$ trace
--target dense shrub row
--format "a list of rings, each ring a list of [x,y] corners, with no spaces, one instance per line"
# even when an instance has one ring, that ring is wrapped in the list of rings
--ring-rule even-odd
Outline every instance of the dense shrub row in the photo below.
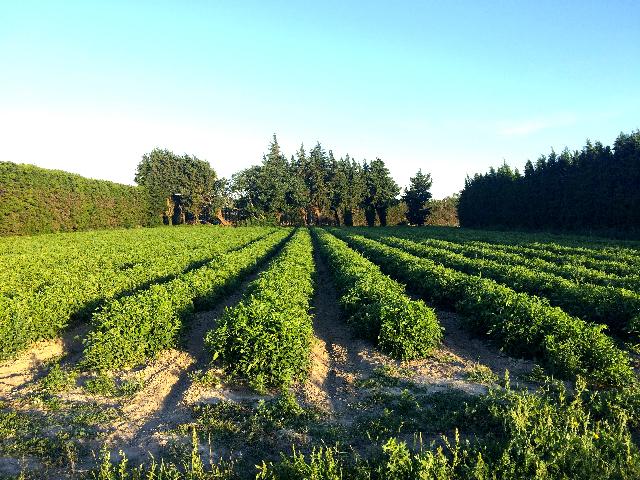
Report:
[[[428,258],[447,267],[473,275],[479,275],[509,286],[514,290],[544,297],[552,304],[561,308],[571,314],[586,320],[609,325],[618,332],[629,331],[630,326],[637,323],[640,316],[640,294],[624,289],[588,284],[580,284],[547,272],[518,265],[511,265],[504,261],[496,261],[480,258],[468,258],[462,255],[448,250],[393,237],[381,237],[380,242],[398,248],[417,256]]]
[[[587,324],[578,318],[572,317],[559,308],[550,306],[547,300],[519,293],[490,279],[474,276],[445,267],[429,259],[417,257],[403,251],[366,238],[339,230],[332,230],[351,246],[362,252],[381,266],[382,270],[401,280],[433,302],[454,309],[465,316],[470,326],[495,338],[508,353],[538,358],[550,373],[566,378],[575,378],[578,374],[586,377],[591,383],[599,385],[623,385],[634,379],[627,354],[615,346],[614,342],[603,332],[604,326]]]
[[[0,358],[5,358],[23,349],[36,340],[55,337],[71,323],[87,318],[95,308],[111,299],[132,293],[155,282],[166,281],[206,262],[217,254],[243,245],[268,233],[269,229],[245,229],[225,231],[219,228],[202,227],[189,230],[164,228],[139,230],[87,232],[65,235],[26,237],[14,237],[11,249],[0,256]]]
[[[313,333],[310,306],[313,290],[313,274],[315,267],[313,260],[310,236],[307,229],[299,229],[258,279],[252,282],[240,303],[224,312],[216,328],[207,334],[205,341],[215,360],[219,360],[231,373],[247,379],[254,388],[262,390],[268,387],[285,387],[295,380],[302,379],[307,375],[310,361],[310,347]]]
[[[176,346],[193,310],[208,308],[222,295],[237,286],[241,278],[257,268],[265,258],[274,252],[288,234],[287,230],[280,230],[241,249],[217,256],[206,265],[193,270],[165,283],[155,284],[147,289],[108,303],[92,316],[92,329],[86,337],[83,362],[86,368],[109,370],[140,364],[163,349]]]
[[[384,275],[377,266],[347,246],[346,243],[323,230],[314,228],[313,232],[321,255],[327,260],[340,295],[341,305],[357,333],[362,336],[376,342],[381,350],[397,358],[404,359],[412,359],[426,356],[442,340],[442,331],[434,311],[421,301],[412,300],[406,295],[404,286]]]
[[[105,228],[143,226],[157,224],[161,218],[152,216],[149,199],[146,191],[142,188],[86,178],[78,175],[56,170],[49,170],[29,165],[0,162],[0,235],[30,234]]]

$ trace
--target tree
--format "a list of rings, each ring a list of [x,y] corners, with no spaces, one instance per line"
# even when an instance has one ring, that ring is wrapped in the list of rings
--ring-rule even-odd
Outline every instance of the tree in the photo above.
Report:
[[[318,224],[323,214],[330,206],[330,186],[328,181],[330,177],[328,173],[329,167],[329,158],[319,142],[310,152],[305,173],[305,181],[309,196],[309,203],[307,207],[307,224]]]
[[[406,203],[407,207],[406,217],[408,222],[414,225],[423,226],[430,210],[428,204],[432,196],[430,190],[432,183],[431,175],[428,172],[425,176],[420,169],[416,175],[410,179],[410,187],[405,190],[402,200]]]
[[[622,229],[638,229],[640,223],[640,131],[621,135],[616,139],[613,149],[598,142],[593,143],[588,140],[582,150],[572,152],[565,148],[559,155],[553,149],[549,155],[541,155],[534,164],[529,161],[525,164],[524,176],[504,165],[497,170],[492,169],[486,174],[468,177],[460,197],[458,211],[461,225],[467,227],[497,227],[563,230]]]
[[[344,173],[346,184],[341,195],[341,204],[343,212],[343,221],[346,226],[354,226],[354,213],[359,208],[363,201],[366,191],[366,182],[363,169],[361,165],[347,154],[344,160],[341,160],[339,167]]]
[[[400,191],[400,187],[396,183],[391,176],[389,171],[381,159],[377,158],[370,163],[364,162],[363,170],[365,182],[365,193],[363,199],[362,205],[365,210],[366,221],[369,226],[374,226],[377,213],[381,226],[386,226],[387,222],[387,209],[396,202],[396,198]]]
[[[425,225],[450,226],[459,226],[458,215],[458,210],[457,212],[459,198],[458,194],[454,194],[454,195],[446,197],[440,200],[429,200],[429,207],[430,211],[425,221]]]
[[[193,221],[199,221],[201,211],[208,199],[215,195],[216,181],[216,173],[207,162],[186,154],[179,156],[168,150],[156,148],[149,153],[144,155],[137,168],[135,179],[136,183],[147,188],[150,194],[153,210],[158,214],[163,216],[165,224],[184,223],[187,218]]]
[[[290,176],[289,165],[285,156],[281,151],[275,134],[274,133],[267,155],[263,157],[263,161],[259,177],[259,184],[261,188],[260,195],[263,210],[269,214],[275,215],[277,221],[279,224],[283,216],[287,211],[287,195],[290,188],[289,182]]]
[[[364,180],[362,168],[358,163],[346,155],[346,157],[331,163],[331,179],[330,183],[331,201],[331,209],[334,216],[335,223],[339,225],[341,222],[348,226],[353,226],[353,215],[355,210],[359,207],[364,195]]]

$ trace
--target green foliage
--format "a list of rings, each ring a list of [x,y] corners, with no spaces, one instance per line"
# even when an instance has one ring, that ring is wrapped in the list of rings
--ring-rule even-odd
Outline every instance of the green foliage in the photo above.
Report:
[[[362,222],[362,210],[373,215],[373,223],[377,214],[381,224],[386,224],[387,210],[395,204],[399,189],[382,160],[360,163],[346,155],[338,160],[318,143],[307,153],[303,147],[288,161],[274,136],[269,148],[260,165],[250,167],[234,175],[232,181],[234,202],[242,217],[263,221],[273,218],[278,225],[299,225],[344,224],[349,226]]]
[[[263,462],[256,477],[256,480],[294,480],[298,479],[317,480],[342,480],[350,477],[344,476],[343,467],[341,458],[342,454],[337,447],[322,447],[318,449],[314,449],[307,459],[304,454],[298,452],[294,449],[290,457],[284,456],[279,464],[275,465],[268,465]]]
[[[233,177],[233,189],[238,196],[236,203],[250,218],[266,220],[263,216],[273,219],[277,222],[288,223],[300,223],[301,219],[299,209],[302,195],[301,184],[302,178],[291,171],[293,167],[282,153],[279,145],[274,135],[268,154],[263,157],[262,165],[254,166],[240,172]]]
[[[470,258],[445,248],[439,248],[394,237],[379,236],[376,231],[375,237],[381,242],[420,257],[428,258],[446,267],[473,275],[481,275],[507,285],[516,290],[543,297],[549,300],[552,305],[559,306],[568,313],[592,322],[605,323],[618,332],[629,332],[631,320],[640,318],[640,295],[634,292],[614,287],[594,285],[587,283],[578,283],[545,271],[537,267],[534,262],[523,261],[516,265],[510,264],[503,254],[494,260],[475,257]]]
[[[144,380],[139,376],[123,381],[118,384],[114,378],[104,372],[100,372],[93,378],[88,379],[84,385],[84,389],[89,393],[109,397],[128,397],[134,395],[144,387]]]
[[[560,385],[548,385],[535,392],[494,389],[469,408],[477,414],[487,418],[486,432],[473,439],[461,439],[457,431],[426,448],[410,449],[406,443],[395,438],[389,438],[378,446],[371,458],[362,458],[342,451],[337,447],[323,447],[306,456],[294,450],[292,456],[284,456],[279,463],[263,463],[259,468],[258,479],[288,479],[301,478],[324,479],[378,479],[383,480],[446,479],[506,480],[527,478],[546,479],[613,479],[636,478],[640,473],[640,453],[633,442],[624,416],[611,420],[594,419],[583,400],[584,386],[578,381],[577,391],[571,394]]]
[[[319,419],[318,413],[314,409],[304,408],[298,404],[293,394],[285,390],[280,395],[270,399],[261,399],[255,404],[248,402],[237,403],[230,401],[223,401],[213,404],[202,405],[194,407],[195,425],[201,437],[217,440],[223,440],[234,448],[241,448],[248,443],[266,442],[271,443],[283,430],[308,432],[310,428],[316,424]]]
[[[570,316],[558,308],[551,307],[545,300],[515,291],[492,280],[449,269],[428,259],[415,256],[400,250],[363,237],[336,230],[332,230],[350,245],[376,261],[383,270],[405,282],[412,288],[439,305],[454,309],[465,316],[469,325],[495,339],[508,353],[540,358],[547,370],[558,376],[569,378],[581,375],[596,385],[623,385],[629,383],[633,378],[628,355],[617,347],[611,339],[602,332],[603,326],[590,325],[577,318]]]
[[[313,229],[321,255],[328,261],[340,295],[341,304],[355,330],[362,336],[378,343],[380,349],[397,358],[408,359],[424,357],[441,342],[442,332],[434,311],[421,301],[411,300],[406,294],[403,286],[383,274],[378,267],[347,246],[344,242],[332,236],[324,230]]]
[[[163,460],[157,462],[153,458],[149,465],[142,464],[137,467],[131,467],[125,454],[120,452],[121,459],[114,464],[111,459],[111,454],[105,446],[101,451],[99,457],[100,464],[90,473],[93,480],[229,480],[235,477],[233,473],[233,464],[209,458],[208,465],[204,462],[199,452],[199,445],[195,429],[192,436],[192,446],[189,458],[184,459],[181,463],[167,462]]]
[[[309,313],[313,286],[312,276],[314,269],[311,243],[308,230],[300,228],[258,279],[253,282],[239,304],[226,310],[215,329],[208,333],[205,340],[214,357],[223,363],[230,373],[246,378],[255,389],[262,390],[268,387],[285,387],[295,380],[306,378],[307,373],[312,335],[312,319]]]
[[[493,226],[541,229],[572,230],[612,229],[621,230],[637,229],[640,223],[640,130],[628,134],[621,133],[616,140],[613,148],[588,141],[581,151],[570,152],[567,148],[559,155],[552,151],[548,156],[542,155],[534,164],[528,160],[523,175],[513,171],[506,165],[482,175],[478,174],[471,178],[467,178],[460,197],[459,212],[461,226],[486,228]]]
[[[38,459],[37,465],[58,466],[73,466],[88,437],[96,435],[98,426],[114,420],[114,409],[100,407],[91,403],[59,402],[59,408],[44,411],[40,409],[48,407],[48,403],[41,403],[38,408],[25,409],[19,408],[12,408],[0,403],[0,458],[4,459],[8,457]],[[26,478],[51,478],[46,475]]]
[[[562,266],[599,271],[606,275],[617,277],[636,277],[640,268],[638,250],[640,244],[636,242],[570,235],[524,233],[512,231],[496,231],[436,227],[424,229],[395,228],[392,235],[415,239],[428,244],[432,242],[445,241],[447,248],[452,248],[452,244],[462,244],[466,248],[482,249],[483,254],[488,250],[521,255],[531,259],[537,259]],[[573,276],[578,279],[582,278],[584,272],[580,270]],[[469,256],[483,256],[478,254]]]
[[[51,365],[46,375],[39,381],[39,388],[42,393],[51,394],[62,392],[67,390],[74,386],[77,378],[77,372],[73,370],[63,368],[58,361],[51,364]]]
[[[268,257],[284,239],[288,232],[281,230],[238,250],[220,255],[201,267],[183,274],[164,284],[157,284],[131,295],[110,302],[92,316],[92,329],[86,337],[83,362],[86,367],[101,370],[109,370],[135,365],[155,356],[161,350],[176,346],[194,310],[209,307],[232,288],[238,285],[241,278],[257,268],[262,260]]]
[[[472,366],[471,370],[467,374],[467,379],[474,382],[490,385],[495,384],[498,380],[498,376],[488,367],[481,364],[477,363]]]
[[[392,178],[388,169],[381,159],[377,158],[369,163],[364,163],[363,170],[365,181],[365,195],[363,201],[363,205],[367,219],[367,224],[373,227],[376,213],[378,216],[381,226],[386,226],[387,222],[387,210],[396,203],[396,198],[400,192],[400,188]]]
[[[269,229],[242,229],[232,230],[210,227],[193,227],[189,229],[172,229],[168,228],[90,232],[0,239],[2,249],[0,267],[0,359],[10,357],[39,339],[56,337],[74,322],[85,320],[98,307],[110,301],[147,288],[150,284],[166,282],[207,262],[220,253],[237,248],[268,233]]]
[[[405,188],[405,191],[402,197],[402,201],[406,203],[407,207],[406,218],[410,224],[421,226],[425,224],[425,218],[429,215],[430,211],[428,203],[432,196],[430,190],[432,183],[431,175],[428,172],[425,176],[420,169],[416,175],[410,179],[410,184],[409,188]]]
[[[157,223],[150,215],[150,206],[146,189],[97,180],[89,179],[78,175],[56,170],[49,170],[29,165],[0,162],[0,235],[27,235],[54,232],[123,227],[145,226]]]
[[[165,223],[184,223],[186,214],[193,220],[198,220],[204,207],[216,202],[216,173],[207,162],[186,154],[179,156],[170,151],[156,148],[149,153],[144,155],[136,171],[135,180],[138,184],[145,187],[149,193],[154,214],[160,219],[163,214]],[[175,195],[179,195],[179,201],[176,205]]]
[[[429,214],[425,221],[425,225],[449,226],[454,227],[459,226],[458,213],[458,208],[459,196],[456,194],[446,197],[442,199],[432,199],[428,201]]]
[[[640,277],[637,273],[628,275],[624,274],[607,273],[605,269],[620,263],[595,259],[589,255],[599,255],[594,251],[582,254],[554,253],[543,249],[544,245],[539,248],[528,248],[524,246],[474,241],[466,242],[454,235],[448,236],[449,241],[430,237],[431,231],[411,229],[395,229],[390,231],[380,232],[385,236],[390,235],[415,241],[427,246],[442,249],[461,254],[469,258],[495,261],[505,265],[520,265],[532,270],[553,274],[580,284],[584,283],[628,289],[640,293]],[[629,263],[640,269],[639,259],[629,258]],[[549,249],[554,250],[555,246],[550,244]]]

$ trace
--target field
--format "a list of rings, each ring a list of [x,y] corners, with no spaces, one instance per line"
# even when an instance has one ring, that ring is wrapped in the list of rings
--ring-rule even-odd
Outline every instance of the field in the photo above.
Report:
[[[393,479],[640,478],[640,388],[640,243],[596,238],[431,227],[319,228],[181,226],[0,238],[0,478],[187,479]]]

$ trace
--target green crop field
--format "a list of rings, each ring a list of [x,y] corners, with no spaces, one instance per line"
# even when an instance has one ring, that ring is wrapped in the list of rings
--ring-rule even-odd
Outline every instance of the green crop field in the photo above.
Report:
[[[77,232],[0,239],[0,478],[187,479],[543,479],[640,478],[640,387],[640,243],[577,236],[488,231],[441,227],[226,227],[206,225]]]

